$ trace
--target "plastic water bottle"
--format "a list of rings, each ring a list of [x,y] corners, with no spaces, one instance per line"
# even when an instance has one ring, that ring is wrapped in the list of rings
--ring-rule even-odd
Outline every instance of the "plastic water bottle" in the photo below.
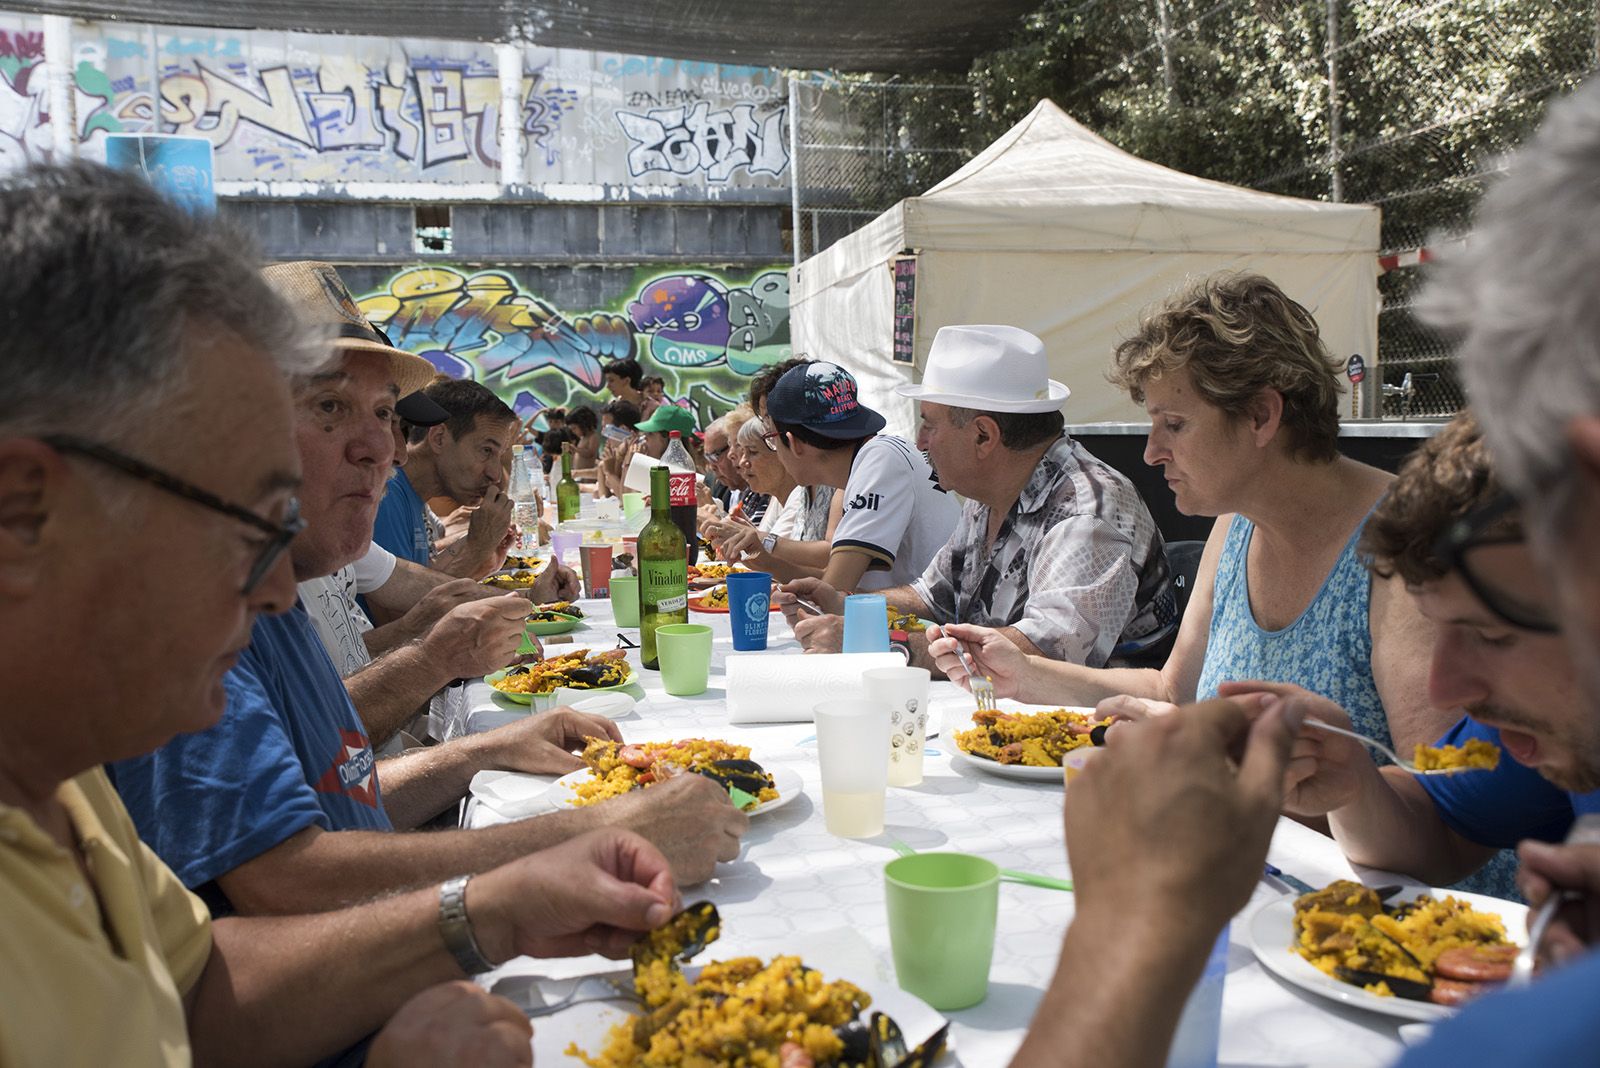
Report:
[[[514,458],[510,490],[514,506],[513,519],[520,531],[519,547],[526,551],[537,546],[539,514],[536,485],[531,465],[538,462],[533,455],[531,446],[524,446],[521,452]]]
[[[1217,1068],[1223,993],[1226,976],[1229,938],[1229,926],[1224,926],[1208,957],[1201,977],[1186,1001],[1176,1028],[1165,1068]]]

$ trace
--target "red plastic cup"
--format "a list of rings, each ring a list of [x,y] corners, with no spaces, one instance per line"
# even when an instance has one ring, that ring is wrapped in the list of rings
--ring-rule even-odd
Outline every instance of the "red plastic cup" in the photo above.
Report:
[[[593,545],[586,544],[581,547],[581,558],[583,579],[587,598],[609,597],[609,582],[611,570],[612,545],[608,543]]]

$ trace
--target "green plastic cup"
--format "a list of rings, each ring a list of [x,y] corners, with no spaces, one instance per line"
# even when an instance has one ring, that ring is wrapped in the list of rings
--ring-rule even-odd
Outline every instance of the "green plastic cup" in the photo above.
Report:
[[[625,576],[613,574],[610,579],[610,596],[616,625],[620,627],[638,627],[640,623],[639,580],[637,576]]]
[[[1000,871],[993,862],[966,854],[933,852],[902,857],[885,864],[886,899],[892,951],[899,986],[942,1012],[974,1006],[985,999],[995,936]]]
[[[670,695],[691,696],[703,693],[707,689],[712,642],[712,629],[703,624],[669,624],[656,629],[656,640],[665,691]]]

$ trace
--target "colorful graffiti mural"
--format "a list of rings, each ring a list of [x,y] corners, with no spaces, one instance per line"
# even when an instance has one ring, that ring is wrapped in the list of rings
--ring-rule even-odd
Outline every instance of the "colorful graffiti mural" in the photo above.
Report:
[[[394,274],[383,288],[359,298],[362,311],[389,334],[395,344],[426,357],[444,372],[484,382],[525,417],[544,407],[604,403],[603,368],[610,360],[634,356],[648,373],[663,376],[669,396],[693,408],[703,424],[732,408],[747,391],[749,378],[760,369],[790,356],[788,281],[781,267],[740,278],[709,270],[639,269],[630,293],[609,308],[563,311],[522,285],[512,270],[467,271],[455,267],[412,267]]]
[[[51,159],[55,149],[46,80],[43,30],[31,27],[38,22],[19,16],[0,16],[0,116],[0,172]],[[79,62],[74,69],[74,101],[80,141],[90,141],[97,132],[120,132],[123,126],[110,111],[114,92],[105,71],[91,62]]]

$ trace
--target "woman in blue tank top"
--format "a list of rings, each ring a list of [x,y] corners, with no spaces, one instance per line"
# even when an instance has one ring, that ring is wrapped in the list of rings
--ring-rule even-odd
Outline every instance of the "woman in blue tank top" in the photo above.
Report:
[[[1116,696],[1132,715],[1214,697],[1223,683],[1257,681],[1293,684],[1330,698],[1347,711],[1355,728],[1403,752],[1440,738],[1459,717],[1429,706],[1427,684],[1431,630],[1400,582],[1371,577],[1355,550],[1366,518],[1393,476],[1339,455],[1340,366],[1327,353],[1312,315],[1265,277],[1222,273],[1193,284],[1145,315],[1136,333],[1117,348],[1111,377],[1147,408],[1152,423],[1144,459],[1161,468],[1183,514],[1216,516],[1174,648],[1162,669],[1092,668],[1023,655],[1002,634],[960,625],[929,633],[961,640],[1001,695],[1039,703],[1092,705]],[[939,647],[935,663],[954,678],[964,677],[955,656]]]

